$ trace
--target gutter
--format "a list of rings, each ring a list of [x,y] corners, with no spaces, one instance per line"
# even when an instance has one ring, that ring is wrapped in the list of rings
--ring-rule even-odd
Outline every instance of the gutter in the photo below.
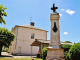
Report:
[[[21,26],[16,25],[15,27],[19,27],[28,28],[38,30],[44,31],[48,32],[48,31],[40,29],[33,28]]]
[[[16,39],[15,44],[15,50],[17,46],[17,40],[18,32],[18,28],[17,26],[16,34],[16,38],[15,41]]]

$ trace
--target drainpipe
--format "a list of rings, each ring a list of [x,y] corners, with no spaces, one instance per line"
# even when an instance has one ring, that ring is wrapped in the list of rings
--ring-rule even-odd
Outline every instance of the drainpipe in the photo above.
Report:
[[[18,28],[17,26],[16,34],[16,38],[15,45],[15,50],[17,45],[17,40],[18,32]]]
[[[31,59],[32,57],[32,45],[31,47]]]

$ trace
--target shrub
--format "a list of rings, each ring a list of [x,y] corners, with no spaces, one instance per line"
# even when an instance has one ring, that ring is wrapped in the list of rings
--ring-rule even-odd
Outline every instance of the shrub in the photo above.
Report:
[[[70,56],[70,60],[80,60],[80,43],[76,43],[78,44],[74,44],[72,47],[71,46],[69,50]]]
[[[47,48],[45,48],[47,47],[43,48],[42,52],[42,56],[43,60],[46,60],[47,54]]]
[[[64,44],[60,46],[63,48],[64,48],[64,52],[68,51],[72,45],[68,44]]]
[[[4,48],[6,49],[2,50],[2,52],[8,52],[8,48]]]
[[[65,60],[70,60],[69,55],[71,54],[67,51],[65,51],[64,54]]]

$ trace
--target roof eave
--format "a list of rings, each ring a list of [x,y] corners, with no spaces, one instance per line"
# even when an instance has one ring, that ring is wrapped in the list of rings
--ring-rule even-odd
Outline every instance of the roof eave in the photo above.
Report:
[[[28,28],[30,27],[19,26],[17,25],[14,27],[21,27]],[[49,31],[43,30],[40,31],[44,31],[48,32]],[[31,29],[36,29],[34,28],[30,28]],[[39,30],[41,29],[37,29],[35,30]]]

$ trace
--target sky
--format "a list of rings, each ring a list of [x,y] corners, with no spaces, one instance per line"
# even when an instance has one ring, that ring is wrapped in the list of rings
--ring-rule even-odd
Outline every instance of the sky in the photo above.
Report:
[[[16,26],[14,25],[29,25],[30,23],[30,19],[31,17],[31,22],[34,22],[35,23],[35,27],[42,28],[40,29],[46,30],[48,31],[47,36],[47,40],[50,40],[51,22],[50,19],[50,15],[53,11],[52,12],[51,8],[54,2],[55,4],[55,6],[59,8],[55,11],[58,13],[59,13],[60,17],[59,21],[60,35],[60,41],[64,42],[67,41],[71,41],[72,43],[76,42],[74,43],[80,42],[80,17],[79,19],[80,15],[80,0],[75,1],[77,0],[0,0],[0,4],[3,4],[6,8],[7,6],[6,12],[8,13],[7,17],[4,17],[5,21],[6,21],[6,25],[2,24],[2,26],[0,23],[0,27],[4,27],[9,29],[9,30],[13,29],[11,28]]]

